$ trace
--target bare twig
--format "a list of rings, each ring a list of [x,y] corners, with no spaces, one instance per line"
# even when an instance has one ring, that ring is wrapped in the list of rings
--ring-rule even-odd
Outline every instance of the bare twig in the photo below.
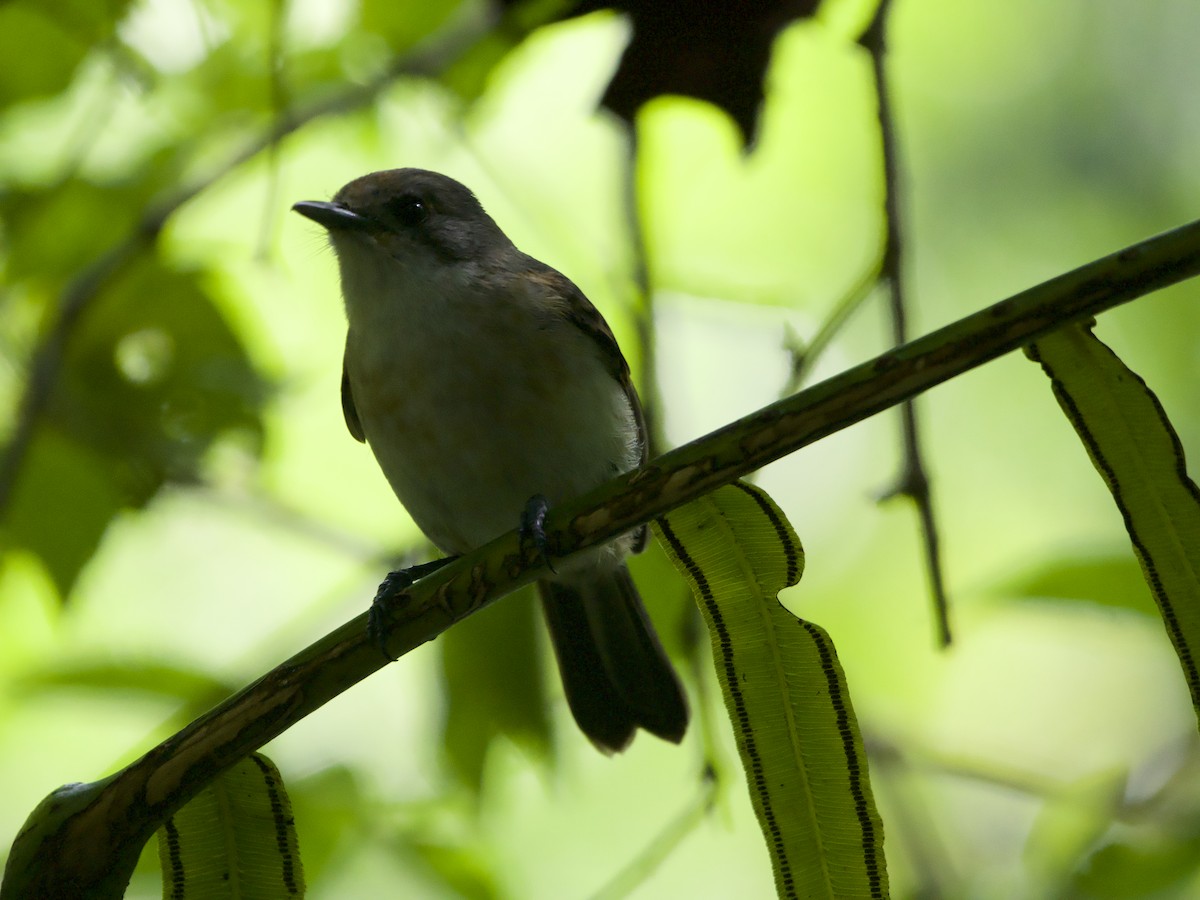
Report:
[[[735,479],[1054,330],[1160,288],[1200,274],[1200,220],[1060,276],[734,422],[598,489],[585,497],[552,510],[546,525],[552,556],[562,556],[611,539]],[[143,846],[160,824],[216,775],[386,664],[366,629],[365,612],[268,673],[118,773],[99,783],[62,787],[39,805],[15,841],[0,891],[0,900],[65,896],[120,897]],[[387,651],[399,657],[489,603],[546,573],[544,554],[522,544],[515,530],[416,583],[388,626]]]
[[[821,356],[850,317],[870,295],[879,281],[881,263],[877,258],[859,277],[828,314],[815,334],[806,344],[802,344],[800,338],[789,329],[785,339],[785,347],[790,353],[792,359],[788,381],[781,396],[789,395],[800,389]]]
[[[658,378],[656,324],[654,318],[654,297],[648,269],[645,237],[641,215],[638,173],[639,159],[636,130],[630,129],[627,139],[627,155],[623,175],[623,206],[632,257],[634,297],[632,306],[639,351],[638,385],[647,429],[647,439],[651,458],[661,453],[665,443],[662,414],[662,401]]]
[[[903,276],[903,227],[900,213],[898,151],[886,64],[886,36],[891,0],[880,0],[874,16],[859,42],[871,55],[877,102],[877,115],[880,128],[885,190],[885,229],[881,276],[887,287],[894,345],[901,346],[908,341],[907,313],[908,307]],[[930,484],[921,449],[914,401],[910,400],[900,404],[902,435],[902,469],[894,485],[884,497],[905,496],[911,498],[917,509],[924,542],[925,557],[934,605],[934,612],[939,644],[944,647],[951,643],[952,637],[949,616],[949,605],[944,584],[939,535],[933,508]]]

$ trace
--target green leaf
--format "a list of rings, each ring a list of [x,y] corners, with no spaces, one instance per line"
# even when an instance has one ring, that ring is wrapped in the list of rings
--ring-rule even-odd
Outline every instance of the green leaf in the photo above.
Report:
[[[440,880],[445,885],[453,890],[454,895],[465,900],[493,900],[502,896],[494,876],[482,855],[478,851],[468,847],[462,847],[417,840],[412,844],[412,849]]]
[[[1133,843],[1111,843],[1104,846],[1090,857],[1085,868],[1075,875],[1064,895],[1092,900],[1146,900],[1152,898],[1182,898],[1194,896],[1197,859],[1200,855],[1200,837],[1193,836],[1190,841],[1165,840],[1145,841],[1140,845]]]
[[[64,22],[47,8],[38,9],[36,5],[20,3],[0,3],[0,60],[6,61],[0,67],[0,107],[7,107],[17,102],[57,93],[65,89],[89,48],[86,40],[68,31]]]
[[[443,745],[453,769],[474,790],[480,789],[487,751],[492,741],[503,734],[543,756],[548,753],[550,732],[542,660],[543,654],[537,638],[539,616],[531,587],[460,621],[440,639],[442,673],[447,695],[446,717],[443,732]]]
[[[805,559],[800,543],[780,509],[759,489],[739,481],[669,514],[654,529],[692,588],[709,629],[716,668],[735,733],[753,803],[770,853],[779,897],[883,898],[888,892],[881,823],[872,799],[866,757],[845,680],[832,643],[823,629],[790,613],[778,601],[778,591],[799,581]]]
[[[273,900],[277,898],[305,896],[305,885],[290,803],[277,769],[266,757],[255,753],[223,773],[174,816],[158,832],[159,852],[163,875],[163,897],[181,900]]]
[[[22,464],[12,500],[2,522],[7,545],[28,548],[42,560],[63,596],[68,595],[81,569],[94,552],[110,520],[123,508],[143,506],[168,481],[187,483],[196,481],[205,452],[220,435],[235,431],[245,435],[254,451],[261,445],[262,429],[259,414],[266,390],[239,341],[210,298],[199,273],[177,272],[147,259],[92,301],[73,333],[46,411]]]
[[[1066,556],[1050,557],[1034,564],[1000,584],[997,590],[1008,595],[1039,600],[1052,598],[1085,601],[1100,605],[1125,609],[1155,616],[1155,607],[1147,593],[1144,579],[1136,560],[1126,555],[1108,555],[1099,553],[1093,556]]]
[[[458,10],[461,5],[460,1],[445,3],[430,3],[425,0],[363,0],[359,5],[360,22],[363,29],[385,39],[392,53],[404,52],[420,41],[436,33]]]
[[[1055,395],[1108,487],[1122,515],[1144,577],[1159,608],[1169,636],[1178,654],[1195,708],[1200,717],[1200,491],[1187,474],[1183,448],[1156,395],[1113,352],[1082,325],[1063,328],[1030,346],[1028,353],[1049,375]]]
[[[18,678],[11,688],[17,695],[60,690],[79,690],[91,692],[141,694],[181,701],[198,708],[197,715],[235,692],[239,686],[216,678],[193,667],[184,667],[159,660],[146,658],[96,659],[80,659],[70,658],[52,663]]]
[[[52,429],[44,428],[35,433],[0,527],[5,551],[15,548],[27,549],[41,560],[61,597],[69,594],[81,569],[94,553],[108,524],[123,506],[121,492],[114,482],[108,460],[93,450]]]
[[[112,246],[115,236],[130,232],[144,197],[134,184],[103,185],[82,179],[68,179],[52,186],[33,188],[14,188],[0,195],[0,214],[3,218],[9,257],[7,264],[9,276],[14,283],[27,278],[36,278],[56,289],[75,271],[95,259]]]
[[[49,416],[54,425],[80,442],[106,455],[129,503],[140,506],[166,480],[193,481],[201,457],[216,437],[229,429],[243,429],[257,442],[262,433],[258,413],[266,391],[239,341],[208,294],[202,273],[173,270],[154,260],[144,260],[87,308],[73,337]]]
[[[381,810],[376,794],[362,784],[361,773],[346,765],[334,765],[300,778],[293,778],[289,786],[289,793],[296,819],[305,835],[304,869],[307,880],[318,885],[326,871],[337,866],[348,845],[353,845],[379,825],[375,817]]]

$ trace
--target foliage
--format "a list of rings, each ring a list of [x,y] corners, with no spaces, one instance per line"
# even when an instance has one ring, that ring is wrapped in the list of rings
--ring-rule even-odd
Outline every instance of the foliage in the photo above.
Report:
[[[680,443],[771,400],[788,380],[787,329],[807,340],[878,260],[883,188],[869,67],[856,39],[866,3],[833,0],[777,41],[756,150],[744,157],[735,125],[700,102],[659,98],[639,112],[637,177],[653,310],[652,342],[621,202],[625,144],[618,125],[592,112],[628,36],[619,19],[603,13],[539,29],[514,13],[492,29],[475,3],[66,3],[9,2],[1,9],[0,76],[0,341],[7,444],[26,435],[20,468],[0,474],[0,764],[4,836],[58,783],[103,777],[214,701],[364,608],[386,559],[425,551],[363,449],[342,431],[336,391],[342,329],[333,262],[312,230],[285,210],[370,169],[415,163],[463,178],[522,248],[568,272],[606,314],[657,409],[668,443]],[[912,517],[898,505],[876,506],[898,454],[889,421],[868,421],[769,469],[762,479],[807,544],[809,573],[783,600],[833,635],[855,699],[884,823],[894,896],[1193,895],[1200,812],[1197,731],[1177,662],[1134,565],[1121,521],[1033,365],[1008,357],[921,401],[957,632],[950,653],[933,651]],[[699,721],[683,749],[639,739],[626,757],[601,760],[572,732],[521,608],[500,605],[325,707],[271,746],[292,796],[311,896],[583,896],[609,881],[709,790],[701,773],[714,772],[720,813],[702,818],[644,878],[639,896],[769,894],[771,875],[683,587],[654,550],[634,570],[671,647],[688,654]],[[1187,4],[1152,5],[1131,19],[1125,3],[975,4],[917,0],[895,5],[891,36],[916,331],[954,319],[1025,286],[1195,216],[1197,135],[1187,115],[1200,16]],[[1097,332],[1155,389],[1186,450],[1200,446],[1193,401],[1200,319],[1192,283],[1102,317]],[[865,312],[851,317],[816,363],[819,378],[883,348],[880,326]],[[149,852],[129,896],[158,896],[160,880]],[[54,374],[31,415],[25,393],[44,360]],[[510,684],[488,638],[524,658]],[[474,711],[486,696],[509,700],[485,729]],[[422,76],[388,68],[420,48]],[[465,32],[453,55],[439,39]]]

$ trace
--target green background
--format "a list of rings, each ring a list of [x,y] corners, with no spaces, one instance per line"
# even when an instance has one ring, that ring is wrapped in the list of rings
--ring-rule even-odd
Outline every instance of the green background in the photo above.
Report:
[[[337,392],[344,325],[333,257],[317,227],[287,210],[370,170],[413,164],[466,181],[518,246],[569,274],[606,315],[636,371],[642,367],[630,295],[633,265],[621,204],[626,146],[619,123],[593,109],[628,35],[619,17],[600,14],[539,30],[488,74],[476,58],[442,81],[399,80],[364,109],[322,117],[214,182],[170,219],[148,262],[87,309],[70,352],[72,364],[32,446],[4,523],[0,613],[0,848],[51,788],[107,775],[204,708],[364,608],[393,553],[428,553],[364,448],[344,430]],[[915,517],[905,503],[876,504],[898,471],[898,423],[884,414],[768,467],[758,479],[789,516],[808,553],[805,579],[783,599],[837,642],[869,752],[895,897],[1191,897],[1200,893],[1200,749],[1186,689],[1113,505],[1035,365],[1013,354],[930,392],[919,403],[953,605],[956,645],[936,651]],[[772,879],[711,676],[688,678],[697,724],[679,749],[642,736],[623,757],[604,759],[572,727],[543,642],[513,645],[526,619],[516,597],[461,637],[446,674],[437,644],[424,647],[340,697],[266,748],[291,788],[312,896],[589,898],[631,864],[674,819],[704,800],[706,752],[717,754],[717,802],[631,895],[640,898],[770,896]],[[1003,4],[895,0],[890,38],[914,333],[924,333],[1048,277],[1195,217],[1200,209],[1200,115],[1195,99],[1200,8],[1187,0],[1018,0]],[[11,429],[30,357],[70,277],[127,233],[148,200],[218,169],[280,114],[367,79],[446,16],[471,14],[470,4],[297,2],[101,4],[8,3],[0,13],[0,85],[0,352],[0,398]],[[853,41],[869,10],[847,0],[784,32],[776,47],[757,151],[743,157],[731,122],[698,101],[659,99],[640,113],[638,173],[654,298],[658,388],[668,442],[680,444],[778,397],[788,378],[787,328],[807,339],[880,253],[882,179],[868,56]],[[1192,456],[1200,452],[1200,306],[1191,283],[1104,315],[1096,332],[1154,387]],[[686,646],[683,590],[656,549],[635,561],[635,573],[671,648]],[[884,350],[889,329],[880,298],[871,299],[818,362],[818,379]],[[485,746],[477,711],[495,669],[520,673],[529,696],[485,696],[516,734]],[[152,846],[129,896],[158,896]],[[467,724],[442,737],[447,708],[460,708]],[[553,700],[547,711],[527,705],[540,685]]]

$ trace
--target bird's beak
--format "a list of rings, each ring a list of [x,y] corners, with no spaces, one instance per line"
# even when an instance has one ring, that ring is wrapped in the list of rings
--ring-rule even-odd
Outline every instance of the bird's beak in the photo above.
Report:
[[[371,220],[356,213],[341,204],[318,201],[299,201],[292,206],[293,210],[332,231],[369,230],[375,227]]]

